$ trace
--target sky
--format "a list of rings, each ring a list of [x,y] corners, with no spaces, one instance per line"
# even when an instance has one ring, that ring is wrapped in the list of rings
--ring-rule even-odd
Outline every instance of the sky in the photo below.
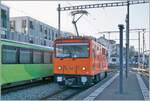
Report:
[[[29,16],[34,18],[54,27],[58,28],[58,14],[57,10],[58,4],[61,4],[61,7],[77,5],[90,4],[102,3],[105,2],[105,3],[110,2],[117,2],[115,1],[62,1],[56,0],[58,1],[2,1],[2,3],[10,8],[10,17],[21,16]],[[103,8],[89,9],[87,10],[89,14],[88,15],[84,15],[77,23],[77,25],[80,35],[90,35],[98,38],[99,37],[104,35],[102,34],[98,34],[98,32],[107,31],[118,31],[118,24],[124,24],[124,28],[125,26],[126,10],[126,6],[122,6],[124,7],[113,7]],[[138,4],[136,5],[131,5],[130,8],[130,28],[133,29],[146,28],[147,31],[149,31],[149,15],[150,9],[149,4]],[[75,33],[75,31],[74,27],[72,23],[72,17],[70,13],[70,11],[61,12],[61,30],[70,32]],[[110,39],[115,39],[118,44],[119,40],[119,34],[117,33],[114,33],[110,34]],[[149,47],[149,32],[146,32],[145,35],[146,51]],[[130,40],[130,45],[133,45],[137,50],[138,48],[138,40]],[[138,34],[137,32],[134,32],[130,33],[130,39],[138,39]],[[105,34],[105,37],[108,38],[109,34]],[[124,34],[124,38],[125,40],[125,32]],[[142,32],[141,34],[141,40],[142,38]],[[124,40],[124,45],[125,45],[125,41]],[[141,44],[142,46],[142,41]]]

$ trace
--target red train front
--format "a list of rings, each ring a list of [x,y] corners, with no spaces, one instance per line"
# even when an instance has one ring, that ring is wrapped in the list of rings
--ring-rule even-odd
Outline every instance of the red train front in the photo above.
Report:
[[[55,47],[54,66],[54,73],[56,81],[60,84],[71,86],[83,86],[87,85],[88,86],[93,84],[99,81],[105,76],[107,75],[108,66],[107,63],[106,52],[106,48],[93,40],[89,38],[83,37],[69,37],[71,38],[66,38],[56,39],[55,42]]]

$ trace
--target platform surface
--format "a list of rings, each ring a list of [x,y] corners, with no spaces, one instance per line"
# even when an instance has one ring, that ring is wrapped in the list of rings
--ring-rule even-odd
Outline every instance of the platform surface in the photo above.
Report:
[[[119,92],[119,75],[105,90],[104,88],[103,92],[96,97],[95,100],[144,100],[144,98],[141,90],[140,85],[138,81],[137,76],[135,73],[130,72],[127,79],[124,76],[123,85],[123,92],[121,95]]]

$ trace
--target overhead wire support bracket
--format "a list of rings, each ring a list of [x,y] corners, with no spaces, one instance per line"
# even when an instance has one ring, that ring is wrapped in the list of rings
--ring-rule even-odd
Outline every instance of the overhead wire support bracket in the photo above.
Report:
[[[116,30],[112,31],[114,30],[110,31],[106,31],[98,32],[98,34],[109,33],[119,33],[119,31],[114,31]],[[136,29],[129,29],[130,32],[134,31],[138,31],[136,32],[140,31],[140,32],[144,30],[146,30],[146,28],[138,28]],[[122,31],[125,32],[126,32],[126,30]]]
[[[64,11],[75,10],[80,10],[85,9],[96,8],[109,7],[125,6],[127,6],[128,2],[114,2],[112,3],[107,3],[95,4],[83,5],[73,6],[63,7],[59,8],[60,11]],[[129,1],[129,5],[138,4],[145,3],[149,3],[149,0],[132,0],[134,1]]]

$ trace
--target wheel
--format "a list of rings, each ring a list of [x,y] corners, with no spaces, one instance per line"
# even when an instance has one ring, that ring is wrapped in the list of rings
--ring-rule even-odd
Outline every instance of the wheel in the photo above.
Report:
[[[97,75],[94,76],[94,83],[96,83],[100,81],[100,77],[98,73]]]
[[[107,77],[107,70],[105,73],[105,77]]]

